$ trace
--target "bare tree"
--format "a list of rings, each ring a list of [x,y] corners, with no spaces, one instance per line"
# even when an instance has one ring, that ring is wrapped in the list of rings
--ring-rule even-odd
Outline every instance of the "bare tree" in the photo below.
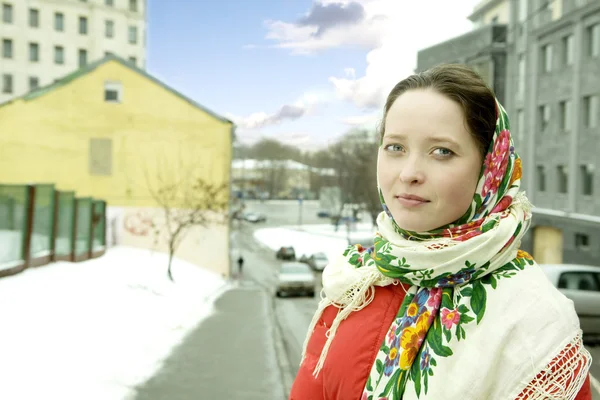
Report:
[[[338,180],[338,184],[342,191],[341,208],[348,203],[360,204],[371,216],[374,225],[377,216],[381,210],[381,206],[377,186],[377,161],[378,143],[375,133],[364,130],[352,130],[340,138],[335,144],[330,147],[330,154],[332,154],[334,166]]]
[[[152,185],[147,174],[148,187],[150,194],[162,210],[164,225],[153,224],[156,243],[163,237],[167,244],[169,257],[167,274],[170,280],[174,281],[172,270],[172,260],[177,249],[191,229],[196,226],[207,227],[213,224],[222,224],[226,222],[228,217],[226,212],[228,208],[229,192],[227,183],[212,183],[201,177],[192,175],[193,168],[183,169],[179,168],[180,179],[163,171],[158,170],[156,184]]]

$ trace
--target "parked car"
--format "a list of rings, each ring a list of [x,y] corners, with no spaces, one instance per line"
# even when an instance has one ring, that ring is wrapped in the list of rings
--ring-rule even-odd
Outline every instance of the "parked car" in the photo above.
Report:
[[[306,263],[294,262],[286,262],[281,265],[278,277],[276,292],[277,297],[302,294],[311,297],[315,297],[316,280],[314,274]]]
[[[569,264],[541,265],[543,271],[550,280],[565,296],[573,301],[575,309],[578,315],[585,342],[592,344],[600,344],[600,267]]]
[[[249,212],[244,215],[244,219],[249,222],[254,223],[262,222],[266,222],[266,215],[265,215],[261,213],[253,212]]]
[[[325,253],[320,252],[318,253],[312,254],[311,256],[307,258],[307,263],[313,270],[318,271],[323,271],[324,269],[327,265],[329,261]]]
[[[293,247],[289,246],[284,246],[279,249],[276,254],[276,258],[278,259],[287,260],[295,260],[296,258],[295,251]]]

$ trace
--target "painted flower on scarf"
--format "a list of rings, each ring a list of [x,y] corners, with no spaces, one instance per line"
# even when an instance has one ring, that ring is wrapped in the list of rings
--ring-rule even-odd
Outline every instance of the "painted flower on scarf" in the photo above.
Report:
[[[400,345],[403,350],[400,359],[400,368],[406,370],[411,367],[415,359],[419,349],[429,328],[430,315],[429,311],[425,311],[419,318],[415,326],[405,328],[402,332],[400,340]]]
[[[422,371],[428,371],[430,366],[431,356],[430,351],[429,353],[429,348],[426,347],[422,352],[421,359],[421,364],[420,366]]]
[[[476,271],[473,269],[462,271],[458,273],[441,279],[438,283],[439,287],[449,287],[462,284],[469,281],[472,275]]]
[[[529,260],[533,260],[533,257],[528,253],[524,251],[519,249],[517,253],[517,258],[523,258]]]
[[[451,330],[453,326],[457,325],[459,323],[460,319],[460,314],[458,310],[450,310],[447,308],[443,308],[441,312],[441,321],[444,326],[447,330]]]
[[[517,159],[515,163],[512,175],[509,184],[509,186],[513,184],[514,182],[522,177],[522,165],[521,158],[517,158]]]
[[[492,152],[487,154],[484,164],[485,164],[486,176],[482,194],[485,203],[496,193],[503,179],[508,165],[507,158],[509,154],[510,144],[510,135],[509,131],[505,129],[499,134]]]
[[[437,308],[441,302],[442,290],[441,288],[432,288],[431,290],[431,294],[427,303],[427,306],[431,308]]]
[[[396,319],[392,324],[388,332],[387,338],[387,342],[392,342],[396,336],[396,334],[395,333],[398,326],[398,319]]]
[[[511,204],[513,199],[511,196],[505,195],[496,205],[493,209],[491,213],[495,213],[503,211],[507,209]]]
[[[400,341],[398,336],[394,335],[392,342],[390,345],[390,349],[385,360],[384,365],[384,375],[389,376],[393,373],[394,369],[398,364],[399,358],[399,353]]]
[[[479,229],[475,230],[473,230],[461,236],[454,238],[454,240],[462,242],[466,241],[474,237],[481,235],[483,232]]]
[[[417,319],[426,309],[425,304],[429,298],[427,289],[420,291],[413,299],[407,308],[406,315],[401,318],[399,322],[399,330],[404,329],[414,324]]]

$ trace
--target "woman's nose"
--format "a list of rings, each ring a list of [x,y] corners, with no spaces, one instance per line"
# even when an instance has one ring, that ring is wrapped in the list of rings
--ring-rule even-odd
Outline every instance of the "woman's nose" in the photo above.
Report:
[[[399,176],[400,180],[404,183],[412,184],[417,183],[422,183],[424,180],[424,175],[422,163],[417,157],[407,157],[402,164]]]

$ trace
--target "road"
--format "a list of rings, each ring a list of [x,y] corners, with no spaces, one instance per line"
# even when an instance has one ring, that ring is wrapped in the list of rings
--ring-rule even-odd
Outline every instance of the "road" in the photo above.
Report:
[[[243,253],[245,260],[244,276],[250,278],[271,293],[275,300],[272,304],[281,333],[284,339],[283,345],[289,364],[286,372],[290,378],[287,389],[296,373],[300,362],[302,347],[311,320],[318,303],[318,296],[314,298],[299,297],[278,299],[274,297],[274,288],[276,281],[276,275],[280,262],[275,257],[274,252],[256,241],[253,236],[254,230],[267,227],[299,224],[300,220],[304,224],[319,224],[328,223],[327,219],[318,218],[316,214],[319,210],[318,202],[312,201],[305,201],[302,205],[302,214],[300,218],[300,207],[297,201],[249,201],[246,206],[246,211],[261,212],[268,216],[266,223],[254,224],[236,221],[233,237],[234,254],[236,258],[239,250]],[[591,373],[593,377],[593,400],[600,400],[600,371],[600,346],[588,348],[593,358]],[[368,215],[363,217],[368,221]],[[318,281],[320,285],[320,275]]]

